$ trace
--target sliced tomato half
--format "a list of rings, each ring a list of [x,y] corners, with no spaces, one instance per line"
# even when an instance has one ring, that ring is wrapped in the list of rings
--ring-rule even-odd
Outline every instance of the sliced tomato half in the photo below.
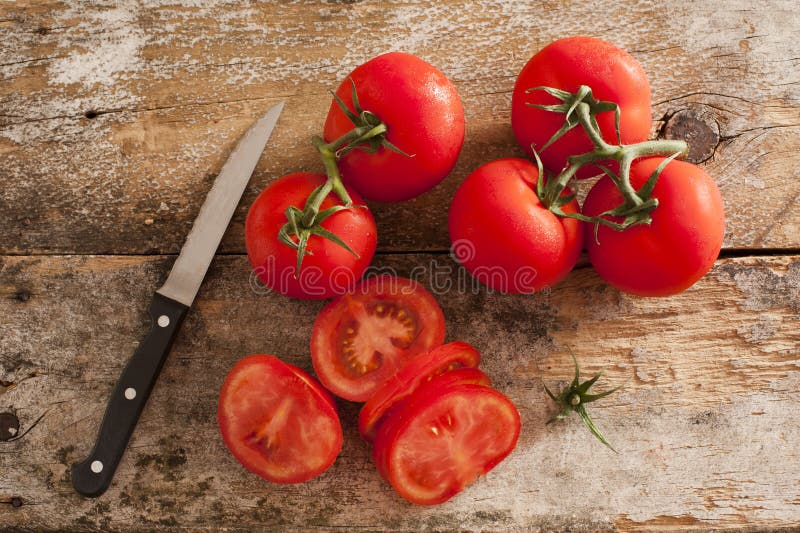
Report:
[[[376,428],[384,414],[397,402],[411,396],[419,386],[437,376],[446,372],[461,368],[476,368],[480,361],[480,354],[474,347],[465,342],[457,341],[434,348],[428,352],[415,356],[393,376],[388,379],[372,396],[364,405],[360,412],[359,419],[359,430],[363,438],[370,443],[374,440]]]
[[[360,402],[366,401],[381,386],[413,357],[443,343],[445,331],[444,317],[436,299],[417,282],[405,278],[383,275],[368,278],[355,288],[354,292],[345,294],[329,303],[319,314],[312,329],[311,348],[312,361],[317,375],[325,387],[336,395],[348,400]]]
[[[429,396],[436,395],[440,391],[453,386],[467,384],[473,384],[487,386],[491,386],[491,380],[487,375],[477,368],[461,368],[443,373],[422,384],[418,388],[418,393],[398,401],[386,412],[377,428],[373,449],[373,456],[380,475],[388,480],[384,452],[394,436],[397,430],[410,416],[406,410],[408,407],[413,413],[413,405],[420,401],[430,401]]]
[[[417,398],[409,402],[402,415],[391,427],[381,426],[381,433],[388,428],[378,450],[377,439],[375,454],[390,483],[401,496],[415,504],[432,505],[447,501],[479,477],[492,469],[510,453],[516,445],[520,429],[520,416],[512,402],[501,393],[484,385],[463,384],[437,389],[426,389],[424,398],[419,390]]]
[[[269,355],[252,355],[239,360],[226,377],[220,393],[218,408],[218,422],[225,445],[239,462],[250,471],[271,482],[284,484],[304,482],[320,474],[332,465],[341,449],[343,440],[342,429],[333,398],[323,389],[317,381],[301,369]]]

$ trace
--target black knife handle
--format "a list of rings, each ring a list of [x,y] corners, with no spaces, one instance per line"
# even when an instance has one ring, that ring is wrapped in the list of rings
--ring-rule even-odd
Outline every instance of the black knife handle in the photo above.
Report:
[[[151,328],[124,369],[108,403],[94,448],[86,461],[72,465],[71,480],[76,491],[86,496],[95,497],[103,493],[108,487],[148,398],[189,307],[156,292],[149,307],[149,312],[152,321]]]

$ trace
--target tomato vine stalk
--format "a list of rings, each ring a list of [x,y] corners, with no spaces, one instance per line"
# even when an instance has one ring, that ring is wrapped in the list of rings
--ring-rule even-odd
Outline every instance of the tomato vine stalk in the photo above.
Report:
[[[354,125],[353,129],[335,140],[326,143],[321,136],[312,136],[312,143],[319,153],[324,166],[327,178],[325,183],[314,189],[306,200],[303,210],[291,205],[285,211],[287,222],[279,229],[278,239],[283,243],[298,251],[295,278],[299,276],[304,256],[313,254],[307,248],[310,237],[314,235],[330,240],[358,257],[358,254],[337,235],[322,227],[321,223],[337,212],[348,209],[367,208],[363,205],[354,205],[342,181],[337,162],[342,156],[355,149],[362,149],[372,154],[382,147],[395,151],[405,156],[409,156],[386,139],[388,128],[375,114],[367,110],[362,109],[358,100],[355,83],[350,79],[352,86],[352,99],[354,111],[350,110],[342,99],[337,94],[332,93],[337,104]],[[342,203],[320,211],[323,202],[333,192]]]
[[[537,194],[541,202],[556,215],[567,218],[573,218],[594,224],[596,233],[600,224],[621,231],[638,224],[650,224],[652,220],[650,214],[658,205],[658,199],[651,196],[659,175],[671,160],[688,152],[687,143],[679,140],[654,140],[631,144],[622,144],[620,132],[620,110],[617,103],[597,100],[593,95],[590,87],[583,85],[574,93],[550,87],[534,87],[525,92],[543,91],[560,100],[560,104],[547,105],[533,104],[527,105],[547,111],[565,114],[565,122],[540,150],[543,151],[573,128],[580,126],[595,146],[592,151],[568,157],[566,167],[553,177],[546,177],[537,150],[531,146],[539,171]],[[593,217],[589,217],[580,213],[566,213],[560,208],[574,199],[574,195],[562,195],[564,190],[582,166],[594,164],[614,182],[624,199],[620,205]],[[630,167],[635,159],[656,155],[667,156],[638,191],[630,183]],[[615,130],[618,144],[610,144],[604,139],[596,118],[600,112],[615,112]],[[599,163],[611,160],[619,163],[619,174]]]

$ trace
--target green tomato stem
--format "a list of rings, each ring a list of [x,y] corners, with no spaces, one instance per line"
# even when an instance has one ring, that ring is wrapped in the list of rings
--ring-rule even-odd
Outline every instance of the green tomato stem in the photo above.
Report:
[[[650,222],[649,212],[656,208],[658,201],[648,197],[642,197],[631,184],[630,177],[631,164],[635,159],[655,155],[667,156],[687,153],[688,147],[684,141],[674,140],[656,140],[627,145],[623,144],[613,145],[606,142],[594,116],[592,106],[585,101],[579,101],[574,109],[578,122],[595,147],[593,151],[568,157],[568,166],[545,184],[543,203],[558,216],[572,218],[604,225],[620,230],[635,224]],[[625,223],[619,224],[601,217],[587,217],[583,215],[566,213],[560,208],[559,200],[564,190],[582,167],[608,160],[613,160],[619,163],[619,177],[610,171],[606,172],[610,179],[614,182],[624,199],[624,203],[615,210],[615,215],[626,219]],[[575,96],[583,99],[591,91],[584,91]]]
[[[595,146],[596,150],[606,152],[614,152],[614,147],[610,145],[603,139],[601,130],[595,127],[595,122],[593,124],[591,110],[589,104],[582,102],[576,106],[576,113],[580,123],[586,133]]]
[[[328,143],[320,136],[312,137],[312,143],[317,149],[321,157],[327,177],[326,183],[312,193],[306,201],[300,223],[305,227],[313,226],[323,201],[332,192],[338,196],[345,207],[352,207],[352,200],[343,183],[337,163],[340,151],[343,147],[359,145],[387,132],[385,124],[381,123],[375,127],[365,126],[356,127],[340,137]]]
[[[304,256],[311,253],[306,250],[308,241],[312,235],[317,235],[332,241],[358,256],[342,239],[319,226],[324,219],[342,209],[354,208],[353,202],[342,181],[337,162],[340,157],[349,151],[361,147],[365,143],[386,145],[393,148],[384,138],[388,128],[375,115],[356,106],[358,116],[342,108],[353,121],[355,127],[340,137],[328,143],[320,136],[312,136],[312,143],[319,153],[322,160],[327,178],[323,184],[313,190],[306,200],[303,209],[291,206],[287,210],[287,223],[280,229],[278,237],[279,241],[297,250],[297,265],[294,277],[298,277]],[[332,192],[341,200],[342,204],[320,212],[322,204]],[[354,88],[353,100],[357,102]],[[345,104],[337,98],[341,106]]]

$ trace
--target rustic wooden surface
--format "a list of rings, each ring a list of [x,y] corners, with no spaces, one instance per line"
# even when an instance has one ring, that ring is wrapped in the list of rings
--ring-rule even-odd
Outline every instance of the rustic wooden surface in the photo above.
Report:
[[[518,530],[747,529],[800,527],[800,427],[795,414],[800,397],[800,209],[800,18],[793,2],[548,2],[252,2],[147,0],[139,2],[0,1],[0,299],[0,529],[85,529],[194,528]],[[387,50],[404,50],[427,58],[454,80],[464,100],[468,124],[466,145],[455,171],[439,188],[409,203],[373,206],[381,233],[376,263],[408,273],[414,265],[449,269],[456,281],[465,275],[447,257],[446,206],[459,182],[478,165],[495,157],[519,155],[509,127],[509,103],[514,77],[531,54],[554,38],[583,33],[606,38],[633,52],[649,74],[654,94],[654,135],[685,138],[693,145],[691,156],[715,177],[724,195],[728,224],[723,256],[710,275],[681,296],[652,300],[621,295],[583,266],[551,291],[525,298],[456,290],[440,296],[451,340],[471,341],[483,352],[486,371],[520,408],[524,427],[518,449],[491,474],[445,505],[422,509],[406,503],[379,479],[355,428],[356,405],[340,405],[347,440],[335,467],[313,482],[293,487],[272,486],[244,472],[223,448],[214,418],[217,389],[234,360],[249,353],[272,352],[307,369],[310,322],[322,305],[253,292],[243,251],[242,224],[248,205],[268,181],[291,170],[321,170],[307,139],[321,128],[331,89],[358,63]],[[281,99],[288,105],[162,375],[109,492],[95,501],[74,494],[67,467],[87,454],[118,373],[147,328],[146,303],[168,270],[217,171],[238,137],[262,112]],[[596,420],[621,453],[616,456],[591,438],[577,420],[543,427],[553,410],[537,378],[561,382],[571,374],[568,346],[580,355],[587,373],[606,367],[608,386],[625,382],[625,389],[596,405]]]

